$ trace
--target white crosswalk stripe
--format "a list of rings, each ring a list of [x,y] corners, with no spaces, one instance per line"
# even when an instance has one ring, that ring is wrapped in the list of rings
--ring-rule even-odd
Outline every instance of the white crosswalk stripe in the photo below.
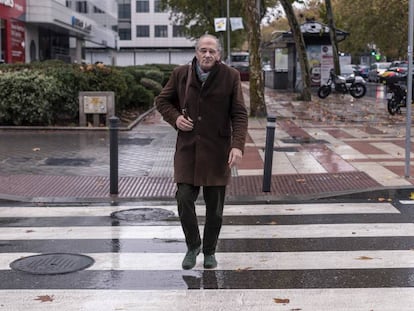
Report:
[[[188,271],[181,270],[181,261],[185,253],[184,237],[177,218],[176,206],[169,205],[80,206],[0,207],[0,263],[0,310],[192,310],[325,310],[329,311],[354,310],[414,310],[414,226],[409,209],[410,203],[404,200],[401,205],[382,202],[374,203],[346,203],[231,205],[225,207],[225,218],[230,220],[223,225],[216,255],[219,265],[215,270],[205,270],[202,265],[202,254],[198,257],[196,268]],[[94,259],[94,264],[82,271],[59,275],[36,275],[13,270],[9,264],[18,259],[43,253],[35,248],[43,244],[68,246],[66,252],[86,255]],[[175,219],[167,221],[113,223],[112,212],[143,208],[162,209],[174,212]],[[92,250],[96,245],[107,247],[109,251]],[[255,251],[249,248],[257,243],[263,251]],[[205,210],[203,206],[197,206],[198,213],[201,217]],[[334,221],[348,216],[346,222]],[[125,247],[129,243],[137,247]],[[265,222],[259,217],[268,217]]]

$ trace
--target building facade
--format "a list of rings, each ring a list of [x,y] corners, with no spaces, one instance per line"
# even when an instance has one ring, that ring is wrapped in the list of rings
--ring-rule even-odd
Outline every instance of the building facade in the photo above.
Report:
[[[194,42],[184,37],[184,25],[174,25],[170,18],[170,12],[161,9],[161,0],[12,0],[0,0],[0,43],[1,53],[0,62],[12,63],[40,61],[51,59],[56,59],[68,62],[79,62],[93,63],[100,62],[110,65],[129,66],[155,63],[182,64],[189,62],[194,54]]]
[[[90,1],[40,0],[26,0],[27,4],[26,17],[26,41],[28,48],[26,51],[26,60],[29,62],[38,60],[40,61],[48,59],[59,59],[68,62],[80,62],[85,61],[85,48],[89,46],[106,50],[108,55],[113,55],[109,52],[116,50],[117,39],[117,32],[112,27],[116,26],[116,15],[109,13],[109,7],[102,9],[102,5],[107,1]],[[109,59],[109,63],[115,64],[115,55]],[[107,21],[108,24],[102,25],[100,20]],[[97,18],[99,15],[101,19]]]
[[[119,50],[117,53],[117,61],[120,66],[147,64],[154,63],[183,64],[189,62],[192,58],[194,54],[194,42],[186,38],[183,33],[183,25],[174,25],[170,18],[170,12],[162,9],[160,0],[118,0],[118,18]]]

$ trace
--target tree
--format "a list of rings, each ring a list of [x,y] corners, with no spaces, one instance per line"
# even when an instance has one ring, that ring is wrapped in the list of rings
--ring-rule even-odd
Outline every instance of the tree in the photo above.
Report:
[[[185,25],[186,35],[188,38],[195,39],[206,33],[215,34],[214,18],[227,16],[227,0],[211,0],[205,1],[183,0],[161,0],[162,8],[171,10],[171,19],[175,25]],[[245,22],[247,17],[244,14],[243,6],[244,0],[228,0],[230,5],[230,17],[242,17]],[[240,48],[246,40],[246,30],[238,30],[231,33],[231,48]],[[276,6],[277,0],[258,0],[262,8],[269,7]],[[227,42],[224,37],[224,33],[221,32],[217,35],[222,39],[224,50],[227,51]],[[266,14],[266,10],[261,10],[262,15]]]
[[[261,39],[260,23],[261,19],[259,0],[245,0],[243,6],[247,24],[248,26],[247,33],[249,45],[250,67],[250,89],[249,87],[250,95],[250,116],[264,116],[266,113],[266,108],[264,94],[264,87],[261,62],[261,55],[260,51]]]
[[[339,75],[341,74],[340,70],[340,66],[338,48],[336,33],[336,28],[335,26],[333,14],[331,0],[325,0],[326,12],[328,22],[330,37],[330,39],[332,47],[333,58],[334,64],[334,69],[336,74]]]
[[[302,80],[303,85],[301,93],[301,99],[307,101],[311,101],[311,80],[309,67],[307,54],[303,36],[301,31],[300,26],[296,18],[292,4],[295,0],[279,0],[284,10],[290,26],[295,43],[297,54],[300,64]]]
[[[332,4],[335,15],[336,26],[350,33],[350,36],[344,41],[339,44],[342,51],[350,53],[355,56],[364,54],[368,56],[368,52],[374,46],[382,55],[386,55],[388,59],[398,59],[407,57],[408,35],[408,0],[356,0],[350,1],[332,0]]]

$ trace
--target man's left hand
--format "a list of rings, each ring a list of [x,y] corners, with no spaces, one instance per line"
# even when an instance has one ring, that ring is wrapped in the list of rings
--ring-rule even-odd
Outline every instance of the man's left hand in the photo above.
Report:
[[[228,163],[231,168],[235,166],[240,163],[243,155],[241,150],[237,148],[232,148],[229,155]]]

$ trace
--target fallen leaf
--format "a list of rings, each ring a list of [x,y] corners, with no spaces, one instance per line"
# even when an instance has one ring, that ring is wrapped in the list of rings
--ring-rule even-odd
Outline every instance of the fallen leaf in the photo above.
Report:
[[[278,304],[286,304],[290,303],[290,300],[289,299],[275,298],[274,297],[273,301]]]
[[[251,270],[253,268],[251,267],[246,267],[244,268],[237,268],[236,271],[238,272]]]
[[[31,150],[35,152],[40,151],[40,149],[41,148],[36,147]]]
[[[414,200],[414,192],[411,192],[410,195],[409,199],[410,198],[412,200]]]
[[[37,296],[37,298],[33,300],[37,300],[43,303],[44,302],[53,302],[54,298],[54,295],[50,296],[51,295],[45,295],[41,296]]]
[[[272,221],[268,224],[273,225],[277,225],[277,222],[276,221]]]
[[[355,259],[359,260],[373,260],[374,258],[366,256],[361,256]]]
[[[296,182],[300,183],[304,183],[307,181],[304,179],[296,179]]]
[[[383,198],[378,198],[378,201],[381,202],[385,201],[387,199]]]

